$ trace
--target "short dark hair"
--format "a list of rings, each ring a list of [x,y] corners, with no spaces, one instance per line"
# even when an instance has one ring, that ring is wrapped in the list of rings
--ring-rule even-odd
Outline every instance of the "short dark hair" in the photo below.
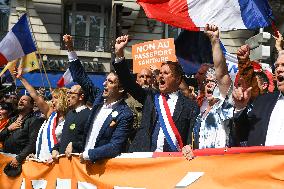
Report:
[[[118,74],[114,71],[112,71],[107,75],[112,74],[116,76],[118,81],[118,85],[119,87],[124,89],[123,94],[122,92],[122,96],[123,98],[127,98],[127,96],[128,96],[126,91],[122,83],[120,82]]]
[[[262,83],[262,84],[266,82],[269,86],[269,80],[267,76],[264,72],[255,72],[255,75],[258,76]]]
[[[8,111],[8,115],[11,115],[13,112],[14,111],[12,103],[5,102],[7,103],[2,103],[0,104],[0,108]]]
[[[168,65],[175,75],[182,78],[184,77],[184,73],[182,68],[180,64],[177,62],[169,61],[165,61],[167,62],[163,62],[161,66],[161,67],[165,65]]]

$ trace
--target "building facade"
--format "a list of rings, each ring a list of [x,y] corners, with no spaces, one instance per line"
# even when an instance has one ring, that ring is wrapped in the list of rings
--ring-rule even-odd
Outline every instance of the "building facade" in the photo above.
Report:
[[[142,8],[136,2],[136,0],[40,0],[0,0],[0,38],[2,38],[6,33],[17,21],[24,12],[28,13],[32,31],[36,41],[38,49],[45,63],[47,70],[59,71],[64,71],[68,66],[66,52],[65,48],[62,42],[62,36],[67,33],[73,35],[75,49],[83,64],[86,70],[90,72],[108,72],[111,70],[112,48],[113,40],[118,36],[122,34],[130,34],[131,40],[125,52],[127,59],[131,60],[131,45],[142,42],[169,37],[177,37],[181,29],[171,27],[160,22],[147,18]],[[222,41],[228,51],[235,54],[238,48],[244,44],[246,40],[257,33],[257,31],[242,31],[223,32],[221,35]],[[269,0],[272,6],[278,22],[278,27],[283,33],[284,29],[284,2],[280,0]]]

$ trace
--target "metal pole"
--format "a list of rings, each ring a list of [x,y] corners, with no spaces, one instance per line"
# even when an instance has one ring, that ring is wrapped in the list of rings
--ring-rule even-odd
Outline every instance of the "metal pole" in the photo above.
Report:
[[[51,92],[52,92],[51,84],[48,78],[46,70],[42,60],[41,54],[40,54],[36,39],[34,35],[34,33],[32,28],[30,19],[28,13],[27,14],[29,23],[32,35],[34,39],[35,44],[37,51],[38,55],[39,53],[39,58],[43,68],[44,72],[46,76],[47,81]]]

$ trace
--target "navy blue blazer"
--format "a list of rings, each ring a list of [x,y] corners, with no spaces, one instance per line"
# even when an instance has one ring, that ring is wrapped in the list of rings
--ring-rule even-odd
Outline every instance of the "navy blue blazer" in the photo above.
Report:
[[[117,63],[112,63],[119,77],[120,82],[122,83],[125,89],[132,96],[142,104],[143,104],[143,113],[140,127],[137,131],[132,142],[129,147],[129,152],[141,152],[154,151],[156,146],[157,139],[157,135],[154,135],[154,129],[156,125],[157,119],[157,115],[154,103],[154,95],[160,92],[150,89],[144,89],[136,83],[135,79],[131,75],[126,63],[124,59],[123,62]],[[198,114],[199,114],[199,108],[196,102],[189,99],[180,92],[178,94],[178,99],[175,108],[173,119],[180,134],[184,145],[188,144],[192,144],[192,130]]]
[[[272,93],[267,93],[263,95],[258,96],[254,101],[252,104],[252,108],[249,112],[247,107],[238,118],[237,116],[234,120],[236,124],[242,130],[241,134],[242,135],[237,137],[244,139],[247,139],[247,145],[250,146],[264,146],[265,144],[266,137],[270,118],[272,112],[274,108],[280,94],[280,92],[276,92]]]
[[[115,106],[112,112],[116,112],[110,114],[104,122],[102,127],[97,137],[95,146],[87,152],[91,161],[95,161],[106,158],[111,158],[116,156],[121,153],[126,151],[126,146],[130,131],[132,127],[133,121],[133,115],[131,110],[123,100]],[[94,86],[84,70],[84,69],[79,60],[74,61],[70,62],[70,71],[74,81],[78,83],[88,95],[90,99],[94,99],[93,107],[90,115],[85,125],[84,132],[84,141],[72,145],[75,148],[79,148],[78,151],[83,151],[85,146],[87,135],[91,132],[94,120],[96,115],[101,108],[104,102],[101,91],[100,94],[98,88]]]

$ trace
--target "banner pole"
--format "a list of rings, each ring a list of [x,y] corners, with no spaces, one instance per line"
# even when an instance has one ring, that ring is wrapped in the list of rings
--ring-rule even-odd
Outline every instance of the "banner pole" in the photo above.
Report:
[[[37,43],[36,39],[33,32],[33,28],[32,28],[30,19],[28,13],[27,14],[27,15],[31,31],[32,35],[34,39],[35,44],[37,51],[37,52],[39,55],[40,63],[41,61],[44,72],[46,76],[47,81],[51,92],[52,92],[51,84],[48,78],[48,76],[44,65],[42,59],[39,49]]]
[[[42,87],[44,87],[44,82],[42,72],[41,67],[43,63],[44,62],[40,62],[40,64],[41,64],[39,68],[40,68],[40,71],[42,83]],[[41,56],[40,54],[39,56]]]

